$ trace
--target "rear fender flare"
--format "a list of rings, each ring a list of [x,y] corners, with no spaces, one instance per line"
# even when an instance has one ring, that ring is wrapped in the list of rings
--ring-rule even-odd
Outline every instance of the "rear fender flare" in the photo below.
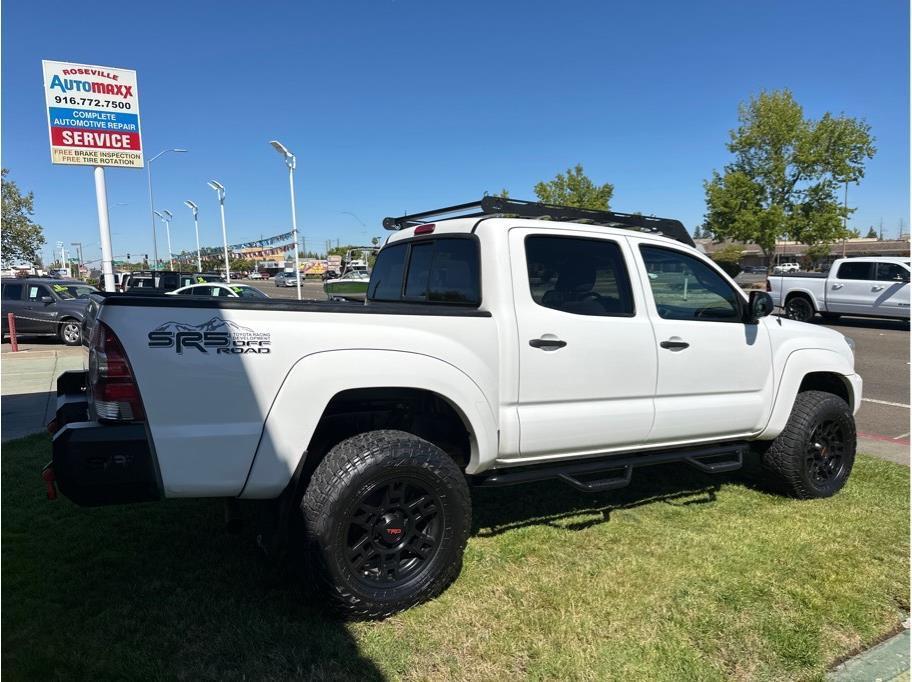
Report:
[[[438,358],[413,352],[381,350],[337,350],[319,352],[303,357],[294,364],[282,384],[268,413],[252,465],[240,497],[254,499],[276,498],[288,484],[304,453],[328,404],[335,395],[345,390],[382,387],[410,388],[434,392],[450,403],[462,418],[469,433],[472,447],[467,473],[473,473],[497,457],[497,429],[493,411],[482,390],[469,376],[454,366]]]

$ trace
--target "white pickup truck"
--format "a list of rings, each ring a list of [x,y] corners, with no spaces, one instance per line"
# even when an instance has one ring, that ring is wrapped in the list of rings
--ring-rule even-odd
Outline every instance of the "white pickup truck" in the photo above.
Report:
[[[795,273],[779,276],[770,276],[767,281],[767,288],[777,306],[781,306],[790,319],[808,322],[819,312],[825,319],[836,319],[843,315],[910,319],[910,259],[895,257],[861,257],[836,259],[827,273]]]
[[[682,461],[707,472],[731,471],[749,463],[765,481],[798,498],[827,497],[842,488],[854,463],[856,440],[854,417],[863,394],[851,340],[835,331],[768,316],[773,305],[767,292],[745,293],[709,259],[697,251],[679,221],[486,197],[480,202],[384,221],[394,231],[377,256],[366,304],[117,294],[97,295],[89,309],[89,370],[60,378],[52,460],[43,473],[51,496],[59,490],[82,506],[191,496],[263,501],[277,532],[263,541],[296,545],[334,602],[351,616],[381,617],[433,597],[457,577],[471,525],[470,486],[505,485],[556,478],[590,493],[622,487],[637,467]]]

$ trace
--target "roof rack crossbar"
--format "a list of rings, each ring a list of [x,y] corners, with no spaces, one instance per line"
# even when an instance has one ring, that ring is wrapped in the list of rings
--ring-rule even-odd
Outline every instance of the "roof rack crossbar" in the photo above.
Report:
[[[481,200],[398,217],[388,217],[383,220],[383,227],[388,230],[401,230],[436,220],[497,216],[552,220],[566,222],[587,223],[611,227],[618,227],[662,235],[693,247],[693,239],[680,221],[673,219],[564,206],[493,196],[484,196]]]

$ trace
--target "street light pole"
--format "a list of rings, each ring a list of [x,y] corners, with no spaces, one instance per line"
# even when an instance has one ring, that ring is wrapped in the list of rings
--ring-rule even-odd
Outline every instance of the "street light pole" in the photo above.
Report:
[[[150,206],[150,215],[152,227],[154,262],[152,267],[153,271],[157,267],[158,261],[157,240],[157,236],[155,224],[155,214],[152,185],[152,162],[167,152],[184,153],[188,150],[181,148],[174,148],[164,150],[154,156],[146,162],[148,190]]]
[[[225,272],[226,281],[230,282],[230,270],[225,216],[224,201],[226,192],[224,186],[219,182],[212,180],[207,183],[217,194],[219,200],[224,252]]]
[[[183,203],[190,208],[192,212],[195,226],[198,267],[198,272],[202,272],[201,259],[198,225],[198,206],[193,201],[187,200]]]
[[[161,212],[155,211],[155,215],[159,216],[164,223],[166,227],[167,242],[169,257],[169,267],[172,272],[173,270],[173,259],[170,235],[170,223],[173,215],[169,210],[164,210]]]
[[[277,140],[272,140],[270,143],[284,159],[289,171],[289,180],[291,204],[292,230],[294,245],[294,260],[296,277],[297,297],[299,301],[302,297],[301,288],[298,237],[296,218],[296,206],[294,182],[294,173],[296,166],[296,156]]]

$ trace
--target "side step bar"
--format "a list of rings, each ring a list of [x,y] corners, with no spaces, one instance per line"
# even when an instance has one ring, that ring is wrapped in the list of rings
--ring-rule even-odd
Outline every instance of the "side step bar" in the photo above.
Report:
[[[492,470],[473,477],[472,482],[475,486],[487,487],[513,485],[552,479],[558,479],[584,492],[599,492],[621,488],[630,484],[634,468],[676,462],[684,462],[706,473],[723,473],[740,469],[749,447],[747,443],[740,442],[715,446],[676,450],[668,450],[627,454],[623,453],[606,457]],[[582,480],[578,477],[605,474],[597,479]]]

